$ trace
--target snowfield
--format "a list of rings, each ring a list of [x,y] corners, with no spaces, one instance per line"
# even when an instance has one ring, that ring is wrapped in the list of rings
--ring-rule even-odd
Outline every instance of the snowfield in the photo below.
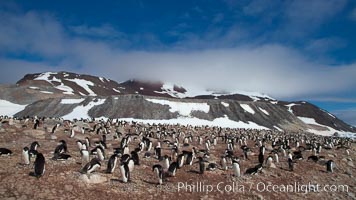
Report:
[[[24,105],[16,104],[6,100],[1,100],[0,98],[0,115],[3,115],[12,116],[21,111],[24,110],[27,105]]]
[[[82,119],[92,118],[88,115],[88,111],[95,106],[96,106],[100,105],[104,103],[106,99],[98,99],[97,102],[92,101],[87,105],[86,106],[82,105],[78,106],[75,108],[74,108],[72,112],[62,117],[65,119],[69,119],[70,120],[75,119],[79,119],[84,118]]]
[[[215,126],[231,128],[236,128],[255,129],[259,129],[270,130],[267,128],[259,125],[253,122],[243,123],[245,122],[239,121],[239,122],[231,120],[225,115],[224,117],[214,119],[213,121],[206,120],[193,117],[180,117],[175,119],[155,120],[136,119],[132,118],[121,118],[117,120],[132,121],[143,123],[158,124],[160,123],[163,124],[169,124],[174,125],[174,124],[198,126]],[[98,119],[102,119],[106,120],[108,119],[104,117],[96,118]]]
[[[175,113],[173,112],[177,112],[182,116],[191,116],[191,112],[194,111],[201,111],[207,113],[209,112],[210,108],[210,106],[206,103],[194,103],[178,102],[165,100],[153,99],[146,99],[147,101],[158,104],[164,105],[168,105],[170,108],[170,112]]]

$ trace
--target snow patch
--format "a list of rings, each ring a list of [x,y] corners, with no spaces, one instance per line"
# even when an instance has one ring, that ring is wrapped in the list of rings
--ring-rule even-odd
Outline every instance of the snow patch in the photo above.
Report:
[[[62,99],[60,103],[63,104],[78,104],[84,101],[86,99],[82,98],[80,99]]]
[[[258,107],[260,111],[261,110],[264,114],[269,115],[269,114],[265,109]]]
[[[21,111],[24,110],[27,105],[24,105],[16,104],[6,100],[1,100],[0,98],[0,115],[3,115],[12,116]]]
[[[100,81],[104,83],[104,78],[103,77],[99,77]]]
[[[29,88],[31,89],[38,90],[39,90],[39,87],[30,86]]]
[[[140,87],[140,90],[144,90],[144,88]]]
[[[122,93],[120,91],[114,88],[113,89],[114,91],[118,93]]]
[[[182,116],[190,116],[191,112],[194,111],[201,111],[207,113],[209,112],[210,108],[210,107],[207,103],[203,103],[179,102],[165,100],[153,99],[146,99],[147,101],[158,104],[164,105],[168,105],[170,108],[170,112],[175,113],[173,112],[177,112]]]
[[[90,86],[94,86],[94,83],[93,82],[82,79],[74,78],[76,79],[65,79],[72,82],[74,82],[81,87],[86,90],[89,94],[89,96],[98,96],[88,87]]]
[[[272,126],[277,130],[283,132],[285,131],[277,126]]]
[[[84,106],[85,105],[76,106],[78,107],[74,108],[72,112],[62,117],[65,119],[70,119],[68,120],[77,119],[82,119],[80,118],[86,119],[91,117],[88,115],[88,111],[95,106],[96,106],[100,105],[104,103],[106,99],[97,99],[97,101],[96,102],[92,101],[88,103],[88,104]]]
[[[226,107],[229,107],[229,104],[225,102],[221,102],[222,105]]]
[[[318,124],[315,120],[314,118],[300,117],[298,117],[300,120],[307,124],[317,125],[319,126],[323,126],[325,125]]]
[[[301,105],[299,104],[292,103],[284,106],[288,107],[288,111],[293,114],[294,114],[292,108],[292,107],[296,105]]]
[[[47,91],[40,91],[41,93],[48,94],[53,94],[53,92]]]
[[[250,114],[255,114],[255,112],[249,105],[245,104],[240,104],[241,107],[247,112],[252,113]]]

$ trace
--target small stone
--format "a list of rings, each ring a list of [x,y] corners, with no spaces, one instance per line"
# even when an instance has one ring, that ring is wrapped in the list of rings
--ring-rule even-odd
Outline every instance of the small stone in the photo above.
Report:
[[[64,190],[67,191],[72,191],[73,190],[73,186],[71,185],[65,185]]]
[[[349,165],[347,166],[354,167],[354,165],[352,161],[350,161],[347,163]]]

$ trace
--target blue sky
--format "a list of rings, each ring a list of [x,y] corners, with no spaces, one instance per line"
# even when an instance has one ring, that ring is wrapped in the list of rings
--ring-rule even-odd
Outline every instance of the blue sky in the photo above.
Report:
[[[135,78],[139,79],[168,81],[183,85],[190,85],[219,90],[235,90],[258,91],[283,100],[307,100],[335,114],[350,123],[356,126],[356,2],[349,0],[297,0],[293,1],[237,0],[214,1],[210,0],[198,1],[128,1],[104,1],[89,3],[85,1],[22,1],[0,1],[0,67],[3,72],[0,76],[0,83],[13,83],[27,73],[62,70],[103,76],[119,81]]]

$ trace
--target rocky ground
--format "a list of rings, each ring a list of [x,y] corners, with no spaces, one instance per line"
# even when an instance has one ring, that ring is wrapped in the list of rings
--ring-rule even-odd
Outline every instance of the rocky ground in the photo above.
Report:
[[[136,166],[131,176],[131,182],[123,183],[118,167],[113,174],[105,174],[107,161],[102,162],[102,167],[97,171],[89,175],[79,173],[82,166],[80,154],[75,140],[82,139],[90,134],[83,135],[79,133],[73,138],[69,138],[69,133],[65,132],[65,127],[61,126],[53,136],[49,131],[53,126],[53,122],[44,123],[36,130],[32,129],[32,125],[24,127],[22,122],[15,121],[10,123],[2,123],[0,129],[0,147],[7,148],[13,151],[12,156],[0,156],[0,199],[143,199],[267,199],[355,199],[356,185],[354,160],[356,159],[356,147],[354,143],[350,150],[350,155],[346,155],[345,149],[322,150],[321,155],[325,156],[326,160],[331,159],[336,162],[336,169],[334,173],[327,173],[325,166],[306,160],[297,161],[294,172],[289,172],[286,158],[280,155],[280,162],[276,163],[276,168],[265,168],[257,175],[243,175],[237,178],[232,176],[232,170],[222,171],[224,170],[207,171],[202,175],[198,174],[198,162],[190,166],[186,166],[178,170],[176,177],[167,177],[162,186],[157,185],[157,179],[152,170],[153,165],[160,162],[153,157],[145,159],[140,153],[141,165]],[[29,175],[33,170],[33,164],[24,166],[21,157],[23,147],[28,146],[34,141],[38,141],[40,145],[38,151],[44,154],[46,161],[46,170],[44,176],[37,178]],[[55,161],[51,159],[55,148],[60,139],[67,140],[69,153],[73,157],[66,161]],[[219,141],[217,146],[212,147],[209,162],[219,162],[220,156],[227,145]],[[242,173],[257,164],[257,154],[252,154],[249,160],[241,160],[240,164]],[[303,185],[310,184],[320,184],[320,192],[306,192]],[[107,154],[111,155],[114,147],[119,146],[120,140],[108,140]],[[283,191],[282,187],[296,184],[300,191]],[[338,189],[327,187],[338,191],[322,191],[325,185],[337,185]],[[135,140],[130,143],[131,150],[138,146],[139,140]],[[100,140],[98,135],[91,133],[90,137],[92,141]],[[280,187],[274,191],[267,191],[267,185],[273,186]],[[163,154],[170,154],[169,148],[163,144]],[[242,155],[241,149],[236,148],[235,155]],[[252,151],[258,153],[258,148],[251,144]],[[198,148],[204,148],[203,146],[193,143]],[[305,157],[309,156],[310,152],[306,152]],[[341,191],[347,189],[343,185],[348,187],[348,191]],[[124,131],[129,131],[127,126]]]

